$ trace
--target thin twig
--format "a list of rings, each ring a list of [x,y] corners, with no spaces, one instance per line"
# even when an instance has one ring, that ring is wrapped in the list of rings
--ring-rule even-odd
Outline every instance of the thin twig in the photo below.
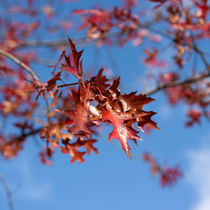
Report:
[[[24,63],[22,62],[16,57],[10,53],[7,52],[1,49],[0,50],[0,54],[8,58],[13,61],[21,67],[23,68],[31,75],[34,80],[36,80],[40,81],[37,76],[31,68]]]
[[[42,126],[41,128],[38,128],[27,133],[22,134],[21,137],[17,137],[20,138],[26,138],[26,137],[34,135],[38,133],[42,130]]]
[[[12,198],[12,194],[8,184],[3,175],[0,173],[0,182],[1,182],[7,196],[9,208],[10,210],[14,210],[14,204]]]
[[[48,103],[48,98],[45,98],[45,101],[47,109],[47,118],[48,124],[50,127],[51,123],[50,112],[49,101]]]
[[[79,84],[80,83],[76,82],[74,83],[69,83],[56,86],[59,88],[70,86],[71,86]]]
[[[202,107],[203,114],[207,121],[210,122],[210,116],[208,110],[204,107],[203,109]]]
[[[18,48],[27,47],[58,47],[67,46],[69,43],[67,39],[63,40],[63,39],[59,40],[40,40],[26,41],[19,44]],[[77,39],[73,39],[74,44],[79,45],[85,44],[99,40],[99,37],[98,39],[94,39],[86,37],[84,37]]]
[[[19,44],[18,48],[27,47],[56,47],[65,46],[69,44],[68,40],[66,38],[65,40],[61,39],[62,40],[40,40],[26,41]],[[77,45],[81,45],[93,42],[95,42],[99,41],[101,37],[97,38],[83,37],[79,37],[81,38],[73,39],[71,40]],[[118,34],[115,32],[110,32],[109,34],[102,36],[108,38],[114,37]]]
[[[28,41],[22,42],[21,45],[20,43],[18,47],[20,48],[21,47],[57,47],[64,46],[68,45],[68,40],[55,40],[51,41],[47,40],[33,40],[35,41],[30,41],[26,42]]]
[[[111,66],[113,69],[114,70],[119,73],[120,73],[120,71],[118,67],[117,63],[112,52],[110,48],[104,47],[106,48],[104,48],[108,58],[110,61]]]
[[[175,81],[161,85],[155,88],[144,93],[146,95],[151,95],[165,89],[172,87],[181,86],[197,82],[202,80],[208,77],[210,77],[210,72],[207,72],[209,73],[198,75],[200,76],[189,78],[181,82],[179,81]]]
[[[206,67],[208,72],[209,70],[210,72],[210,66],[204,55],[204,54],[194,43],[194,47],[193,48],[195,51],[196,52],[200,55],[201,59]]]
[[[26,138],[30,136],[32,136],[40,132],[43,128],[44,127],[39,127],[41,128],[38,128],[27,133],[24,133],[11,139],[11,140],[7,142],[7,144],[11,144],[15,141],[21,141]]]

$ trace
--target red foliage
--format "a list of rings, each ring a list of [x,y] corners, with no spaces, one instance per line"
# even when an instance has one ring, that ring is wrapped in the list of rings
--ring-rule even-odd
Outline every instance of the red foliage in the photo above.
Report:
[[[160,183],[162,187],[170,186],[177,182],[177,180],[183,176],[183,174],[179,169],[178,167],[168,167],[159,165],[157,161],[153,158],[151,154],[147,153],[144,153],[143,156],[144,161],[150,164],[150,168],[152,175],[156,175],[159,174],[160,176]]]
[[[52,166],[53,164],[53,163],[50,159],[52,156],[52,150],[48,148],[43,149],[39,154],[40,158],[40,161],[44,164],[49,165],[47,166]]]
[[[174,184],[177,180],[178,179],[183,176],[182,172],[176,167],[174,168],[170,168],[162,169],[161,174],[160,183],[161,181],[161,186],[164,187],[168,185],[170,185]]]
[[[136,141],[136,139],[140,139],[137,135],[137,133],[129,124],[127,125],[126,121],[133,120],[133,119],[132,115],[127,114],[123,114],[115,112],[112,109],[109,105],[106,106],[107,112],[105,109],[103,112],[102,119],[105,121],[109,121],[111,122],[113,126],[113,130],[109,135],[109,141],[112,139],[118,139],[121,143],[123,149],[129,157],[130,158],[131,158],[129,152],[130,148],[128,144],[128,139],[130,139],[134,140],[135,143]]]
[[[158,129],[156,123],[151,120],[151,117],[156,113],[151,111],[143,111],[141,107],[153,101],[153,99],[140,94],[139,96],[134,92],[127,94],[121,94],[118,88],[120,79],[115,79],[111,85],[109,81],[103,74],[103,69],[101,68],[96,76],[84,81],[83,78],[82,63],[80,59],[83,51],[77,51],[73,43],[69,38],[69,44],[73,54],[67,58],[64,51],[54,67],[53,73],[53,77],[45,84],[38,81],[34,81],[38,92],[37,99],[41,93],[44,99],[50,94],[53,99],[51,106],[54,109],[49,117],[55,123],[51,123],[44,127],[41,132],[41,138],[46,140],[48,149],[61,149],[62,153],[72,155],[72,163],[75,161],[84,162],[83,156],[91,151],[98,153],[97,149],[92,146],[97,141],[92,139],[92,135],[96,133],[94,129],[103,122],[111,123],[113,127],[113,131],[109,136],[109,140],[114,139],[118,139],[121,143],[123,149],[130,158],[128,140],[130,139],[137,143],[136,140],[141,138],[137,135],[138,131],[132,125],[137,122],[139,128],[143,131],[145,126]],[[58,81],[62,80],[61,78],[63,71],[73,75],[78,79],[77,88],[72,88],[70,93],[63,97],[62,92],[57,84]],[[66,99],[71,106],[67,106],[66,101],[60,109],[54,108],[58,103],[59,100],[64,100]],[[41,161],[48,164],[43,153],[41,153]],[[61,61],[61,70],[55,73],[56,69]],[[66,64],[62,64],[62,58],[65,58]],[[78,151],[82,147],[87,151]],[[73,60],[74,65],[71,64],[71,60]],[[91,105],[93,104],[97,104],[97,106]]]
[[[61,68],[59,69],[64,70],[71,73],[76,77],[77,77],[79,80],[82,73],[82,59],[80,62],[80,58],[82,54],[83,50],[82,50],[78,52],[76,51],[75,46],[71,40],[69,38],[68,41],[69,39],[69,44],[71,48],[72,52],[73,61],[74,65],[72,66],[71,64],[70,57],[69,57],[64,54],[65,59],[66,63],[67,64],[62,64]]]
[[[153,111],[144,111],[143,107],[154,100],[144,94],[133,92],[123,95],[119,89],[120,78],[107,78],[101,67],[95,76],[85,77],[83,71],[82,58],[83,50],[77,51],[74,43],[68,38],[68,43],[71,50],[70,55],[63,50],[64,40],[59,40],[54,43],[42,40],[35,40],[39,29],[43,30],[46,34],[42,37],[50,37],[51,33],[56,33],[56,35],[64,30],[67,34],[69,29],[74,23],[72,14],[82,17],[82,22],[78,29],[84,31],[87,36],[78,41],[84,42],[95,41],[97,46],[104,44],[123,46],[133,40],[138,49],[144,51],[143,64],[150,67],[146,73],[151,82],[157,86],[153,93],[163,90],[167,97],[170,104],[174,105],[181,103],[188,107],[186,127],[191,127],[196,124],[200,124],[203,117],[209,120],[209,107],[210,101],[209,96],[210,84],[208,78],[210,68],[208,54],[200,45],[205,47],[206,39],[210,37],[210,24],[209,20],[210,6],[208,0],[194,0],[190,7],[181,0],[148,0],[154,11],[138,10],[138,0],[124,0],[123,4],[107,9],[100,7],[88,9],[78,9],[53,21],[58,15],[53,1],[49,4],[45,4],[40,8],[35,7],[35,0],[27,0],[25,4],[15,5],[9,5],[7,9],[1,8],[0,26],[2,30],[0,36],[0,74],[1,78],[0,93],[0,116],[3,123],[12,121],[12,129],[1,128],[0,139],[0,153],[6,158],[15,157],[23,148],[29,136],[39,133],[46,146],[40,153],[41,162],[48,165],[52,164],[51,160],[55,151],[59,150],[64,154],[71,155],[71,162],[84,162],[85,155],[92,152],[97,154],[98,150],[93,146],[97,141],[95,137],[98,127],[106,123],[114,127],[107,140],[116,139],[120,141],[123,150],[131,159],[129,141],[136,143],[140,139],[139,132],[154,128],[158,129],[157,124],[150,118],[157,113]],[[61,54],[58,60],[52,68],[52,75],[44,82],[38,79],[35,72],[29,68],[34,62],[43,61],[38,50],[28,50],[27,47],[35,47],[37,46],[50,47],[53,55],[55,47],[60,47]],[[160,174],[161,183],[163,187],[173,184],[182,174],[177,167],[172,168],[159,165],[150,154],[146,153],[143,159],[149,163],[153,174]],[[75,83],[65,84],[67,77],[74,75]],[[76,0],[62,0],[61,6],[71,2]],[[46,103],[46,111],[42,109],[44,103]],[[167,48],[172,54],[171,58],[168,54]],[[10,61],[14,61],[18,66],[13,65]],[[4,13],[8,13],[8,17],[4,17]]]
[[[200,119],[202,115],[201,111],[194,109],[189,109],[187,115],[189,117],[189,121],[187,123],[186,121],[186,126],[190,127],[194,125],[195,123],[200,124]]]
[[[207,17],[208,13],[210,9],[210,5],[208,5],[208,0],[195,0],[194,2],[195,6],[201,10],[201,15],[200,17],[205,21]]]

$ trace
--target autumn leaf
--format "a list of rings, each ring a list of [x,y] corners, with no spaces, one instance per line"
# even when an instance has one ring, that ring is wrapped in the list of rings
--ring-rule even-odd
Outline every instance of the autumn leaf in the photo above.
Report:
[[[63,71],[60,71],[56,73],[52,78],[47,81],[47,87],[46,85],[47,91],[49,91],[53,90],[56,86],[56,82],[59,80],[61,80],[60,76],[61,78],[61,72]]]
[[[154,158],[150,153],[146,152],[143,155],[143,160],[149,164],[150,165],[150,169],[153,176],[156,176],[158,173],[160,176],[160,183],[162,187],[171,186],[176,182],[177,182],[179,178],[183,177],[183,173],[182,172],[179,168],[178,166],[172,167],[161,166]]]
[[[90,83],[94,84],[94,87],[92,84],[93,88],[97,91],[100,91],[100,93],[105,93],[107,88],[111,85],[106,82],[110,82],[109,81],[105,75],[101,75],[103,74],[103,70],[105,69],[101,68],[100,68],[96,76],[91,78]]]
[[[65,49],[60,56],[57,63],[53,66],[49,66],[49,67],[53,67],[54,69],[52,73],[54,76],[55,72],[55,71],[57,67],[65,55],[66,51],[65,53]]]
[[[65,147],[61,146],[60,148],[62,153],[64,154],[68,154],[72,157],[71,162],[72,163],[73,163],[77,160],[79,162],[84,162],[84,158],[83,157],[86,153],[87,152],[82,152],[77,150],[81,147],[81,145],[80,141],[77,141],[73,143],[70,143],[69,140],[65,140],[65,142],[63,139],[62,143],[66,146]]]
[[[174,167],[174,168],[169,167],[161,170],[160,182],[162,187],[169,186],[173,184],[180,178],[184,175],[183,174],[179,169],[178,167]]]
[[[55,15],[53,7],[50,6],[50,5],[46,5],[42,7],[42,10],[45,15],[50,19],[52,19]]]
[[[84,141],[83,147],[85,148],[88,154],[90,154],[91,151],[95,153],[96,154],[98,154],[98,150],[92,145],[98,141],[94,139],[91,139],[89,140]]]
[[[124,106],[123,111],[134,110],[132,109],[138,110],[142,110],[142,107],[147,104],[155,100],[150,97],[145,96],[147,95],[142,94],[136,95],[136,92],[130,92],[132,93],[122,95],[119,97],[121,102]]]
[[[137,116],[138,127],[143,131],[144,131],[144,127],[147,126],[153,129],[161,130],[157,127],[157,123],[154,122],[151,118],[152,116],[156,114],[156,112],[150,111],[143,111],[144,115],[142,113],[142,117],[141,114],[139,117]]]
[[[64,70],[71,73],[76,77],[79,79],[81,79],[82,73],[82,60],[80,61],[81,56],[83,52],[83,50],[82,50],[78,52],[75,47],[74,43],[72,42],[70,38],[68,38],[69,43],[72,53],[73,61],[73,65],[72,65],[70,57],[65,55],[64,56],[66,63],[61,65],[63,66],[59,69]]]
[[[73,126],[71,127],[71,131],[75,134],[79,132],[91,133],[90,125],[90,121],[89,114],[88,110],[83,107],[82,104],[78,104],[75,110],[68,111],[64,111],[56,109],[54,111],[58,112],[59,113],[66,116],[67,117],[71,120],[73,121]]]
[[[208,5],[208,0],[197,0],[193,1],[193,2],[197,8],[199,8],[201,11],[201,18],[205,21],[207,17],[208,13],[210,10],[210,5]]]
[[[102,118],[105,121],[109,121],[111,122],[113,127],[113,131],[109,134],[109,141],[113,139],[118,139],[121,143],[123,149],[129,157],[131,160],[131,157],[129,153],[130,147],[128,144],[128,140],[130,139],[135,141],[137,139],[142,139],[136,134],[139,133],[130,126],[126,125],[125,121],[133,118],[129,115],[125,113],[118,113],[111,109],[112,108],[108,105],[106,105],[106,110],[103,111]]]
[[[189,119],[186,123],[185,125],[188,127],[190,127],[197,123],[198,124],[200,124],[200,119],[202,115],[201,111],[196,109],[189,109],[187,113],[187,115]]]
[[[69,144],[67,145],[65,146],[67,147],[62,147],[61,145],[60,149],[61,147],[61,152],[64,154],[68,154],[72,156],[71,163],[73,163],[77,160],[79,162],[84,162],[84,158],[82,157],[87,153],[85,152],[81,152],[76,149],[79,147],[74,145],[76,144]]]
[[[50,166],[54,165],[53,164],[53,163],[50,159],[52,156],[53,151],[49,148],[45,148],[39,153],[40,161],[44,164]]]

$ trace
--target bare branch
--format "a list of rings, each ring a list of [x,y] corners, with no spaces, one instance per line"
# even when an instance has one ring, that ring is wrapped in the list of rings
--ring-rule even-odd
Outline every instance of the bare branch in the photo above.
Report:
[[[68,45],[68,40],[51,40],[53,41],[45,40],[33,40],[35,41],[30,41],[26,42],[28,41],[22,42],[21,45],[20,43],[18,47],[58,47]]]
[[[59,40],[39,40],[23,41],[23,42],[19,44],[17,48],[30,47],[59,47],[68,45],[69,43],[67,39],[61,39]],[[75,45],[81,45],[90,43],[99,41],[102,38],[114,38],[119,34],[116,32],[109,32],[111,33],[104,34],[103,37],[93,38],[86,36],[87,37],[82,37],[74,39],[72,39]]]
[[[58,84],[58,88],[66,87],[76,85],[80,83],[76,82],[74,83],[70,83],[59,85]]]
[[[189,78],[181,82],[179,81],[175,81],[161,85],[157,87],[152,90],[146,92],[145,95],[151,95],[165,89],[172,87],[181,86],[197,82],[202,80],[208,77],[210,77],[210,72],[207,73],[203,74],[202,74],[196,77]]]
[[[38,128],[27,133],[25,133],[20,136],[15,138],[16,139],[20,139],[28,137],[34,135],[38,133],[42,130],[43,127],[39,127],[41,128]]]
[[[60,40],[36,40],[23,42],[18,46],[19,48],[22,47],[59,47],[68,45],[69,43],[67,39],[63,40],[62,39]],[[91,38],[87,37],[80,37],[82,38],[74,39],[73,38],[73,42],[77,45],[86,44],[91,42],[95,42],[99,40],[100,40],[101,37],[96,39]]]
[[[204,55],[204,53],[194,44],[193,48],[195,51],[196,52],[200,55],[201,59],[206,67],[208,72],[209,70],[210,72],[210,66]]]
[[[44,127],[40,127],[40,128],[35,129],[27,133],[24,133],[20,135],[16,136],[9,141],[6,142],[7,145],[12,144],[14,142],[21,141],[26,138],[30,136],[32,136],[40,132],[43,128]]]
[[[205,117],[208,122],[210,122],[210,117],[209,113],[207,109],[203,107],[202,109],[204,117]]]
[[[31,68],[24,63],[22,62],[16,57],[10,53],[7,52],[1,49],[0,50],[0,54],[8,58],[13,61],[21,67],[23,68],[31,75],[34,80],[36,80],[40,81],[37,76]]]
[[[9,207],[10,210],[14,210],[14,206],[12,198],[12,194],[8,184],[3,175],[0,173],[0,182],[1,182],[3,187],[4,187],[5,192],[7,196]]]

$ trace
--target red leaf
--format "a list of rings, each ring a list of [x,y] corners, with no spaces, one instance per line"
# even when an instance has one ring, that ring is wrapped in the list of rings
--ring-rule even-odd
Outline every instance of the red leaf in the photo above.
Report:
[[[34,0],[27,0],[28,6],[31,7],[33,6]]]
[[[54,74],[57,67],[61,61],[62,59],[65,55],[65,49],[60,56],[58,62],[53,66],[48,66],[50,67],[54,67],[54,69],[52,73],[53,74]]]
[[[127,111],[133,109],[142,109],[143,106],[155,100],[150,97],[146,97],[148,96],[142,94],[136,95],[136,92],[132,92],[129,94],[125,94],[120,96],[120,102],[121,100],[123,105],[124,103],[124,111]]]
[[[70,47],[72,51],[72,53],[73,61],[74,65],[71,64],[71,60],[69,56],[64,55],[66,63],[62,65],[60,69],[65,71],[70,72],[79,79],[81,79],[82,73],[80,70],[81,70],[82,62],[82,60],[80,61],[81,56],[83,52],[83,50],[79,51],[80,52],[76,51],[74,43],[72,42],[70,38],[68,38]],[[80,67],[79,65],[80,63]]]
[[[210,6],[208,4],[208,0],[198,0],[200,1],[196,0],[198,1],[194,1],[195,6],[198,7],[201,11],[201,18],[205,21],[207,17],[208,13],[209,9],[210,11]]]
[[[71,145],[66,145],[66,147],[62,147],[61,145],[60,149],[61,147],[61,152],[64,154],[70,154],[72,156],[71,163],[73,163],[77,160],[79,162],[84,162],[83,156],[85,155],[85,152],[79,152],[77,149],[78,145],[77,147],[75,144],[69,144]]]
[[[90,123],[89,114],[88,110],[84,108],[85,107],[81,105],[83,104],[78,104],[75,110],[69,111],[64,111],[55,109],[55,111],[59,113],[64,115],[74,122],[72,128],[71,126],[71,131],[75,134],[79,132],[91,133],[91,130],[89,125]]]
[[[50,91],[54,89],[56,85],[57,80],[61,80],[60,75],[61,77],[61,72],[63,71],[60,71],[56,73],[51,79],[47,81],[47,85],[46,88],[47,86],[47,91]]]
[[[44,149],[39,153],[40,159],[42,163],[48,165],[48,166],[52,166],[53,164],[53,163],[49,158],[53,157],[52,156],[52,152],[53,152],[51,149],[47,148]]]
[[[161,171],[161,176],[160,178],[161,186],[164,187],[168,185],[168,186],[174,184],[177,180],[179,178],[183,176],[182,172],[178,169],[180,168],[174,167],[176,168],[167,168]]]
[[[150,111],[143,111],[144,114],[146,114],[137,118],[139,128],[143,131],[144,131],[144,126],[149,126],[149,127],[154,129],[161,130],[157,127],[157,123],[153,122],[155,121],[152,121],[151,117],[156,114],[156,112]]]
[[[85,152],[80,152],[75,149],[71,149],[70,152],[71,157],[72,155],[71,163],[73,163],[77,160],[79,162],[84,162],[83,156],[85,155]]]
[[[98,150],[92,145],[97,142],[97,140],[91,139],[92,140],[83,141],[85,142],[83,146],[86,150],[89,155],[91,151],[95,153],[96,154],[98,154]]]
[[[159,174],[160,176],[160,183],[162,187],[170,186],[176,182],[177,180],[183,176],[183,173],[180,171],[178,167],[166,167],[159,165],[157,161],[153,158],[151,154],[147,153],[144,153],[143,156],[144,161],[150,164],[150,168],[152,175],[156,175]]]
[[[128,140],[130,139],[136,141],[136,139],[142,139],[136,134],[139,133],[130,126],[126,125],[125,121],[133,118],[129,115],[125,113],[118,113],[111,109],[112,108],[108,105],[106,106],[107,112],[105,109],[103,112],[102,118],[104,121],[108,121],[107,120],[111,122],[113,126],[113,130],[109,135],[109,141],[112,139],[118,139],[121,143],[123,149],[129,157],[131,160],[131,157],[129,153],[130,148],[128,144]]]
[[[193,109],[189,109],[187,115],[189,118],[190,119],[186,122],[186,126],[189,127],[193,126],[195,123],[200,124],[200,118],[202,115],[202,114],[199,110]]]

